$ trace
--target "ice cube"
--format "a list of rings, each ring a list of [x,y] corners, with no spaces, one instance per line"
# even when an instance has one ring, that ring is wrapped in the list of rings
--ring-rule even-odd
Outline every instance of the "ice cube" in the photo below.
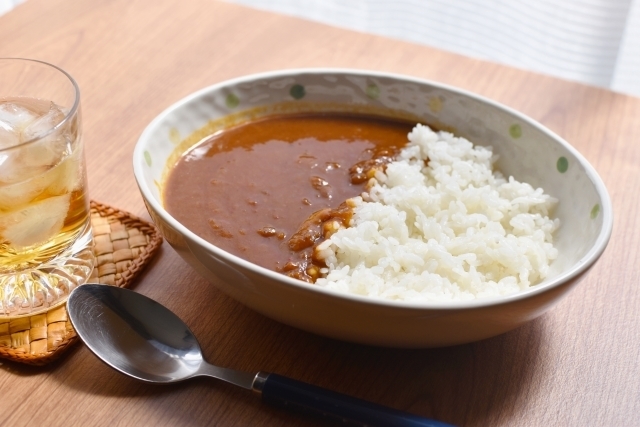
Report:
[[[68,154],[65,140],[59,135],[51,135],[46,138],[24,148],[20,155],[20,162],[27,168],[31,170],[33,174],[41,173],[59,164],[64,157]]]
[[[35,175],[34,172],[25,164],[20,160],[21,154],[20,152],[9,151],[9,152],[0,154],[0,186],[3,186],[21,182],[26,180]],[[44,171],[39,171],[37,172],[41,173]]]
[[[65,158],[61,163],[56,166],[52,172],[55,172],[55,179],[51,181],[51,185],[47,189],[48,194],[57,195],[67,193],[79,188],[82,185],[83,171],[81,162],[82,158],[82,151],[78,148],[73,153]]]
[[[51,102],[50,107],[48,112],[41,116],[36,118],[36,117],[26,126],[24,128],[22,132],[23,141],[28,141],[44,135],[64,120],[65,114],[57,105]]]
[[[64,119],[65,115],[54,103],[51,103],[49,111],[42,116],[38,117],[23,130],[22,135],[22,141],[31,141],[21,150],[20,161],[29,168],[34,171],[43,171],[51,168],[58,164],[69,153],[67,129],[65,127],[57,129],[52,133],[46,134]]]
[[[16,249],[20,249],[45,242],[61,231],[70,205],[70,194],[58,196],[45,199],[27,206],[21,209],[6,213],[0,213],[0,241],[8,241],[10,246]]]
[[[66,194],[80,188],[83,182],[84,172],[81,162],[82,158],[82,153],[77,150],[56,166],[38,175],[17,183],[3,186],[0,182],[0,212],[12,210],[25,205],[35,199],[44,196],[56,196]]]
[[[32,171],[17,168],[0,168],[0,212],[14,210],[23,206],[42,195],[49,196],[57,196],[72,192],[82,184],[83,172],[81,165],[82,154],[81,150],[77,150],[56,166],[37,175],[33,176]],[[32,174],[27,178],[10,184],[2,182],[5,170],[10,175],[5,179],[15,179],[20,176],[22,172]]]
[[[19,132],[14,129],[10,124],[0,120],[0,149],[8,148],[12,146],[18,145],[20,142],[20,136]]]
[[[12,150],[6,153],[6,157],[0,167],[0,185],[14,184],[24,182],[45,173],[59,163],[64,153],[58,154],[50,146],[50,144],[44,141],[37,141],[37,142],[20,147],[16,151]]]
[[[26,180],[11,184],[5,185],[0,184],[0,212],[18,209],[24,206],[45,192],[49,195],[60,195],[69,192],[62,188],[58,188],[62,185],[57,181],[68,180],[61,169],[57,167]],[[12,172],[14,178],[18,172]],[[2,179],[2,174],[0,174],[0,179]]]
[[[32,122],[37,118],[37,114],[26,108],[16,104],[8,102],[2,102],[0,105],[0,121],[11,126],[11,128],[19,132],[23,130]]]
[[[78,174],[79,166],[78,153],[67,153],[70,149],[64,137],[59,135],[50,135],[43,139],[25,144],[17,150],[12,150],[5,153],[0,153],[0,198],[4,194],[16,194],[24,189],[25,194],[22,198],[28,197],[39,188],[51,187],[50,195],[56,195],[61,194],[75,188],[78,178],[72,176]],[[0,209],[6,204],[0,199]],[[67,163],[74,163],[72,165],[61,166]],[[6,202],[15,207],[12,201]],[[71,157],[75,158],[71,161],[66,161]],[[2,186],[6,187],[3,192]]]
[[[0,192],[0,196],[6,196],[6,200],[0,200],[0,210],[4,210],[9,206],[14,208],[38,195],[56,179],[49,179],[52,175],[47,172],[62,162],[64,158],[70,154],[70,147],[68,140],[67,130],[64,126],[47,135],[43,136],[62,121],[66,114],[56,105],[49,101],[44,104],[40,101],[32,110],[22,105],[4,103],[0,105],[0,119],[9,117],[10,122],[3,122],[6,128],[19,129],[21,133],[21,141],[27,143],[14,150],[6,151],[0,155],[0,163],[0,186],[5,186]],[[32,113],[38,108],[46,113],[39,115]],[[56,195],[61,193],[50,192],[49,195]],[[17,196],[23,190],[23,195]]]

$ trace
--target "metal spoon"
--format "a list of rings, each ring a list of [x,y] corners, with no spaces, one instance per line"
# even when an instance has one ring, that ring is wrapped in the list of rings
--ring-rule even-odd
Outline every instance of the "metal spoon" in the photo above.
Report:
[[[212,365],[204,360],[198,342],[188,327],[170,310],[158,303],[138,293],[118,287],[96,284],[86,284],[75,289],[69,296],[67,307],[71,322],[80,337],[91,351],[109,366],[136,379],[153,383],[172,383],[199,376],[213,377],[256,392],[264,402],[320,415],[333,420],[373,426],[405,426],[452,427],[448,424],[416,416],[291,379],[275,374],[260,372],[256,374],[237,371]]]

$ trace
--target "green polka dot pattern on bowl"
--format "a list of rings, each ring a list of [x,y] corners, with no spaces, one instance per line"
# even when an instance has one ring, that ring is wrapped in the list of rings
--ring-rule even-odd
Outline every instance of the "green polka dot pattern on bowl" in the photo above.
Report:
[[[289,92],[291,96],[292,97],[297,100],[302,99],[306,94],[306,92],[304,86],[297,84],[292,86]]]
[[[599,204],[595,204],[591,210],[590,215],[591,219],[596,219],[599,214],[600,210],[600,206]]]
[[[557,159],[557,170],[561,173],[565,173],[568,169],[569,165],[568,160],[566,157],[563,156]]]
[[[240,103],[240,102],[239,98],[235,95],[236,94],[230,93],[226,98],[225,102],[227,107],[230,109],[236,108]]]
[[[429,110],[435,114],[439,113],[442,110],[443,106],[443,98],[435,96],[434,96],[429,99],[428,106],[429,106]]]
[[[145,161],[150,168],[152,165],[152,159],[150,154],[148,151],[144,151],[144,157]]]
[[[378,86],[374,84],[371,84],[367,86],[366,91],[365,91],[367,96],[372,99],[376,99],[379,98],[380,94],[380,90]]]
[[[509,129],[509,133],[512,138],[517,139],[521,137],[522,135],[522,129],[520,125],[518,124],[512,124]]]

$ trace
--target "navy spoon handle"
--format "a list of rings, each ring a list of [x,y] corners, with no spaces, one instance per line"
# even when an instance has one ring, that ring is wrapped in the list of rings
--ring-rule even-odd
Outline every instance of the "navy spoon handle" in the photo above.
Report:
[[[254,390],[261,392],[263,402],[277,406],[317,415],[329,420],[335,421],[344,425],[373,426],[422,427],[453,427],[452,425],[438,421],[421,417],[318,387],[275,374],[269,374],[261,372],[258,375],[254,384]]]

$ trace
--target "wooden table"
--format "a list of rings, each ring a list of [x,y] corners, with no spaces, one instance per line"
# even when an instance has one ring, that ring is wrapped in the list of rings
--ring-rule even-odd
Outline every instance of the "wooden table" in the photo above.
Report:
[[[173,102],[198,89],[226,79],[255,72],[298,67],[347,67],[389,71],[444,82],[490,97],[535,118],[568,140],[590,161],[603,178],[612,196],[616,218],[613,237],[604,255],[586,279],[551,312],[517,330],[482,342],[450,348],[415,350],[376,348],[341,342],[309,334],[258,315],[222,294],[194,273],[166,243],[134,288],[171,308],[194,329],[210,362],[247,371],[273,371],[392,407],[466,426],[531,426],[640,425],[640,311],[638,191],[640,187],[640,99],[390,39],[353,32],[210,0],[175,1],[171,0],[30,0],[0,18],[0,56],[32,57],[55,63],[73,74],[81,86],[91,197],[149,219],[132,174],[131,157],[137,138],[150,120]],[[318,421],[267,407],[248,392],[223,383],[204,379],[172,386],[151,386],[123,377],[100,362],[80,343],[61,360],[42,369],[0,361],[0,425],[93,426],[190,426],[221,425],[282,426],[325,425]]]

